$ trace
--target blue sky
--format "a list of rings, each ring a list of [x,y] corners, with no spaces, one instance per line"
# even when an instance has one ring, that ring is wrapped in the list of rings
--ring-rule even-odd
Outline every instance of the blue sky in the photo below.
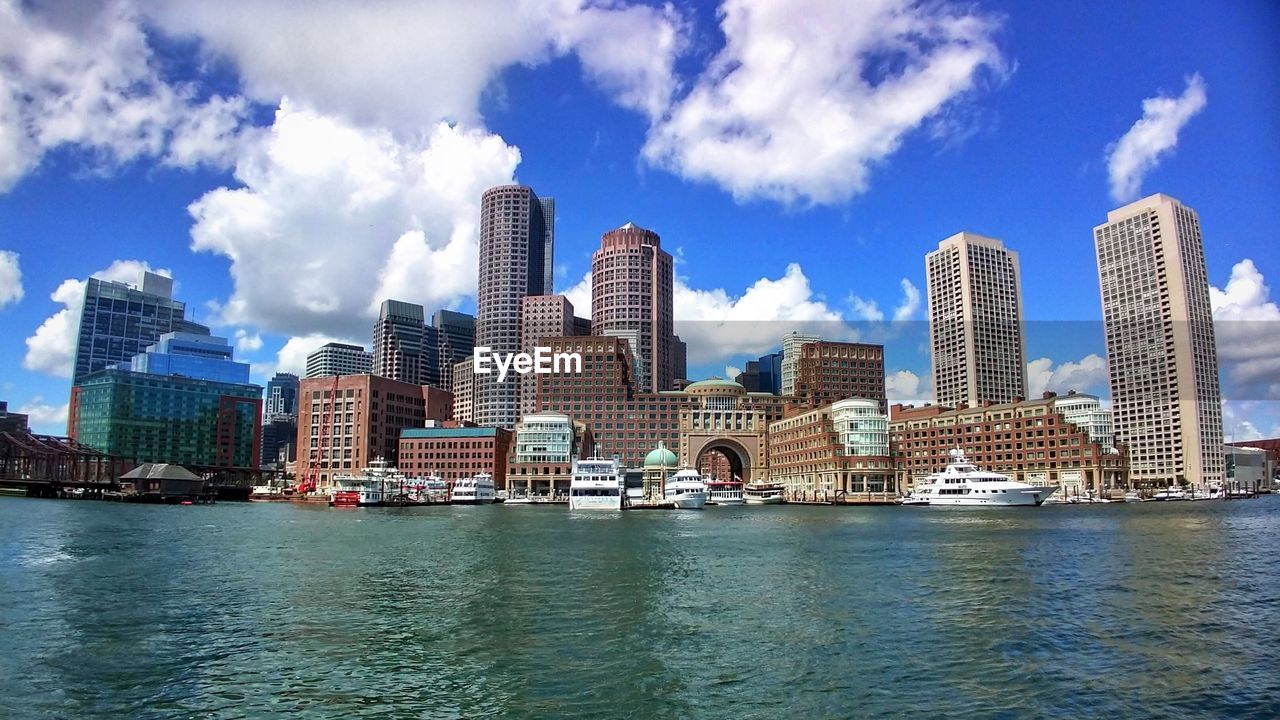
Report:
[[[923,256],[943,238],[964,229],[996,237],[1020,252],[1032,387],[1107,392],[1091,228],[1125,199],[1168,192],[1199,211],[1220,319],[1270,322],[1220,336],[1229,436],[1280,435],[1280,315],[1266,285],[1280,276],[1275,236],[1280,208],[1280,8],[1269,2],[1205,3],[765,3],[585,4],[573,2],[384,3],[372,11],[354,3],[316,2],[303,14],[288,3],[153,1],[16,3],[0,0],[0,246],[0,398],[32,412],[39,430],[63,430],[77,281],[95,273],[125,279],[143,263],[170,271],[196,317],[235,339],[260,380],[276,369],[296,369],[305,352],[330,337],[368,343],[372,308],[386,296],[472,310],[478,193],[489,184],[515,179],[557,199],[557,283],[585,312],[581,282],[602,232],[630,221],[655,230],[678,259],[678,314],[695,346],[696,375],[722,371],[764,351],[783,327],[813,322],[899,316],[917,326],[859,328],[864,337],[888,337],[891,397],[929,400],[929,357],[921,352]]]

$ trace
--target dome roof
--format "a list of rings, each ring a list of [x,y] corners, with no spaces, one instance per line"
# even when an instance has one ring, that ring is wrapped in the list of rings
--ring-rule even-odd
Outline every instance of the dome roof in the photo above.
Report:
[[[676,467],[678,463],[678,458],[660,442],[658,446],[647,455],[644,462],[644,467],[664,467],[669,468]]]
[[[718,377],[712,377],[707,379],[692,383],[685,388],[685,392],[702,393],[716,393],[727,392],[731,394],[746,394],[746,388],[741,384],[732,380],[725,379]]]

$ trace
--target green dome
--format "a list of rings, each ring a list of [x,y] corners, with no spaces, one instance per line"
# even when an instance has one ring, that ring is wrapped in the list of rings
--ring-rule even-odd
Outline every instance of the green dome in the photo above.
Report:
[[[712,377],[707,379],[692,383],[685,388],[686,391],[704,389],[728,389],[745,392],[745,387],[741,384],[732,380],[725,379],[718,377]]]
[[[677,466],[678,462],[678,458],[660,442],[658,446],[646,456],[644,463],[644,467],[672,468]]]

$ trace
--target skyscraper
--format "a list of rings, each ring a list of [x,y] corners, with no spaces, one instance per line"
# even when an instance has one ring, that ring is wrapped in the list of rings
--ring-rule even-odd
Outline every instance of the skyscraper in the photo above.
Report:
[[[1223,479],[1223,423],[1214,330],[1200,225],[1197,213],[1169,196],[1158,193],[1107,213],[1107,222],[1094,228],[1112,398],[1115,441],[1128,448],[1131,478],[1138,482],[1176,483],[1183,480],[1201,483]]]
[[[299,379],[296,374],[276,372],[267,384],[264,408],[264,414],[268,417],[297,417]]]
[[[553,266],[551,255],[554,232],[554,205],[550,198],[539,199],[530,187],[518,185],[505,185],[488,189],[482,196],[480,226],[479,269],[477,301],[476,346],[489,348],[492,353],[514,353],[520,351],[522,299],[526,296],[550,294]],[[511,373],[501,383],[496,373],[475,377],[476,406],[474,410],[477,423],[512,429],[518,419],[520,375]]]
[[[643,391],[655,392],[672,389],[675,378],[673,307],[673,258],[661,248],[659,235],[630,223],[603,234],[600,247],[592,256],[592,333],[599,336],[636,337],[639,347],[633,347],[638,370],[637,387]]]
[[[340,343],[332,342],[324,345],[308,354],[306,362],[306,378],[327,376],[365,374],[370,372],[372,367],[372,354],[362,347]]]
[[[431,342],[424,319],[424,311],[421,305],[395,300],[384,300],[381,306],[379,318],[374,325],[373,375],[418,385],[439,383],[436,343]]]
[[[798,371],[798,365],[802,347],[806,344],[820,341],[821,337],[811,334],[804,334],[797,331],[792,331],[783,337],[782,346],[782,358],[780,362],[780,394],[784,396],[794,396]]]
[[[522,299],[522,326],[521,351],[532,354],[534,350],[544,339],[578,335],[586,335],[590,332],[580,332],[579,318],[575,317],[573,304],[563,295],[531,295]],[[526,378],[521,384],[520,417],[536,411],[536,383]]]
[[[1017,253],[1007,249],[997,240],[962,231],[940,242],[938,248],[926,255],[926,265],[933,372],[937,404],[951,407],[977,407],[986,402],[1007,403],[1026,396],[1025,346],[1022,329],[1021,283]]]
[[[92,277],[87,281],[80,321],[72,382],[78,383],[91,373],[126,362],[159,340],[162,334],[175,331],[209,335],[208,328],[185,319],[185,303],[172,299],[172,278],[144,271],[137,286]]]
[[[433,314],[432,325],[436,333],[437,350],[439,370],[439,387],[448,390],[452,389],[453,368],[456,363],[471,359],[475,342],[475,317],[464,313],[441,309]]]

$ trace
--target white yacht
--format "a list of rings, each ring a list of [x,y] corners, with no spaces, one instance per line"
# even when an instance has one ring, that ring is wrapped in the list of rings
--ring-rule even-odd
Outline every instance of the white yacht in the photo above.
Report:
[[[710,480],[706,482],[707,492],[707,505],[739,505],[744,504],[743,482],[739,481],[720,481]]]
[[[762,504],[779,504],[783,502],[784,496],[784,486],[778,483],[761,483],[744,485],[744,502],[749,505]]]
[[[707,499],[707,485],[702,475],[696,470],[686,468],[674,474],[664,485],[664,502],[671,503],[678,509],[701,509],[705,506]]]
[[[932,492],[932,488],[923,486],[896,500],[898,505],[929,505],[929,497]]]
[[[1156,492],[1151,496],[1151,500],[1162,501],[1186,500],[1186,493],[1182,488],[1174,487],[1169,487]]]
[[[1057,490],[1058,486],[1047,486],[1039,487],[1015,481],[1009,476],[981,470],[967,460],[962,450],[957,448],[950,451],[951,460],[944,471],[930,475],[917,491],[921,497],[927,497],[929,506],[1039,506]]]
[[[458,480],[454,485],[450,497],[450,503],[456,505],[468,505],[491,504],[496,498],[495,484],[491,475],[482,472],[471,477]]]
[[[389,505],[418,505],[427,503],[426,498],[415,496],[411,482],[384,458],[376,458],[357,475],[349,474],[339,474],[334,477],[336,487],[330,499],[330,505],[345,507],[373,507]]]
[[[569,506],[571,510],[621,510],[622,506],[625,477],[619,460],[594,457],[575,461],[573,465],[569,494]]]

